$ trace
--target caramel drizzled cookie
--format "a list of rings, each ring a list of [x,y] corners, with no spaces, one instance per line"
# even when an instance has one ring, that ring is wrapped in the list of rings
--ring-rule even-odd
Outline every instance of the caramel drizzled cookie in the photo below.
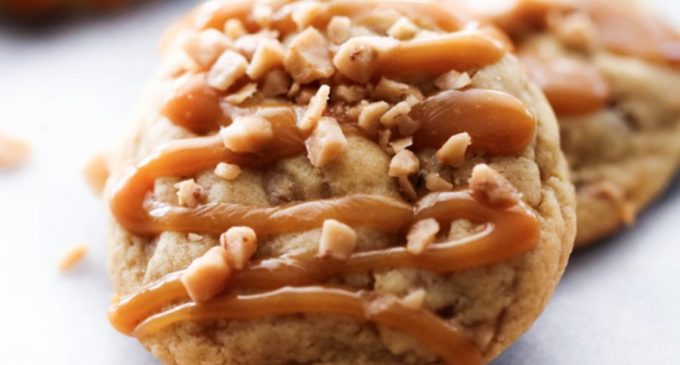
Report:
[[[109,269],[116,296],[108,317],[119,332],[134,336],[166,364],[484,364],[499,354],[529,327],[547,302],[566,265],[575,234],[575,200],[552,111],[540,90],[526,80],[505,36],[495,28],[472,21],[458,8],[439,1],[213,1],[203,4],[176,25],[163,42],[163,66],[148,91],[138,123],[113,165],[106,192],[114,219],[109,245]]]
[[[578,202],[578,224],[577,245],[585,245],[619,230],[622,226],[633,224],[637,213],[661,193],[671,180],[680,161],[680,32],[633,1],[581,0],[516,0],[511,7],[500,1],[487,1],[481,13],[505,29],[517,43],[517,51],[531,77],[542,87],[558,116],[561,131],[562,147],[570,164]],[[473,1],[463,0],[469,5],[476,5]]]

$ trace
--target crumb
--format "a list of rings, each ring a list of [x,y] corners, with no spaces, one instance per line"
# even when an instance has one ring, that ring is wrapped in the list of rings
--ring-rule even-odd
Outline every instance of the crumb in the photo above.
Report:
[[[70,270],[80,262],[82,261],[87,254],[88,250],[88,246],[84,244],[80,244],[71,248],[67,251],[64,254],[61,258],[58,263],[58,267],[61,272],[65,272]]]
[[[318,256],[321,257],[328,257],[339,260],[345,260],[350,257],[356,245],[356,234],[352,227],[333,219],[326,219],[323,224]]]
[[[25,140],[5,134],[5,133],[0,132],[0,169],[11,169],[19,167],[27,161],[30,155],[30,144]]]
[[[101,196],[110,173],[107,154],[101,153],[96,153],[88,160],[82,170],[82,175],[90,188],[97,196]]]

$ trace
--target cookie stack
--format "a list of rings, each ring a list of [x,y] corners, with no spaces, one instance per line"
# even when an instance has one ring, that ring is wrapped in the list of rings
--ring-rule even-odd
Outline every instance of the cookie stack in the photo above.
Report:
[[[487,364],[526,331],[544,308],[563,272],[574,243],[587,244],[633,221],[636,213],[665,187],[680,159],[680,103],[677,98],[678,33],[643,13],[599,0],[571,2],[520,1],[508,8],[475,9],[465,2],[392,0],[206,1],[172,27],[162,42],[163,64],[148,89],[135,128],[116,157],[105,189],[114,220],[109,241],[109,269],[116,296],[108,317],[115,328],[136,338],[166,364]]]

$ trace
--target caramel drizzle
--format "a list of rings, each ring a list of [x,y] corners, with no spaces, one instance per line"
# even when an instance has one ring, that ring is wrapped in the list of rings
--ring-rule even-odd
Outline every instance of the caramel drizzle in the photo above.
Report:
[[[236,217],[247,215],[249,220],[240,222],[262,233],[279,233],[293,222],[301,230],[319,225],[325,219],[333,217],[350,223],[356,220],[353,213],[360,206],[377,213],[363,217],[361,223],[370,227],[386,227],[395,230],[402,229],[408,207],[402,203],[382,197],[370,196],[356,196],[270,208],[258,208],[225,203],[208,203],[193,209],[158,203],[151,204],[150,210],[144,209],[144,201],[156,178],[166,176],[187,176],[212,168],[221,161],[254,168],[267,166],[283,158],[299,155],[303,152],[305,135],[295,126],[295,113],[292,107],[257,108],[257,113],[268,119],[273,125],[274,141],[260,153],[252,154],[233,153],[225,147],[219,135],[174,141],[142,161],[124,177],[117,186],[111,199],[111,209],[118,222],[129,231],[141,235],[154,235],[166,230],[186,232],[203,232],[219,234],[236,223]],[[525,148],[533,138],[535,131],[534,119],[521,101],[508,94],[491,90],[473,90],[466,91],[447,91],[429,98],[414,108],[410,114],[413,118],[422,122],[423,126],[415,137],[415,148],[429,148],[441,145],[449,136],[458,132],[467,131],[473,136],[471,149],[478,151],[484,150],[497,155],[513,155]],[[461,116],[453,121],[449,118],[450,112]],[[232,113],[247,113],[246,109]],[[203,121],[192,121],[203,126]]]
[[[369,320],[376,323],[410,335],[421,343],[425,343],[448,364],[482,364],[482,356],[471,341],[461,337],[457,330],[442,321],[430,312],[408,308],[392,298],[373,298],[369,293],[363,292],[356,293],[338,289],[319,287],[285,287],[275,291],[251,295],[227,295],[200,306],[193,303],[187,303],[160,314],[149,317],[135,330],[135,335],[142,336],[154,333],[172,324],[188,320],[196,321],[221,319],[240,320],[258,318],[270,315],[282,315],[300,313],[338,314],[362,320]]]
[[[402,246],[381,250],[354,253],[347,261],[341,263],[320,259],[310,254],[266,259],[254,263],[248,268],[237,273],[230,284],[233,288],[270,289],[288,285],[310,285],[339,274],[391,268],[412,268],[444,273],[458,271],[509,259],[531,249],[538,240],[540,227],[534,214],[524,204],[501,210],[481,204],[467,191],[441,193],[432,193],[423,198],[400,225],[427,218],[436,218],[443,227],[458,219],[465,219],[486,224],[483,230],[465,238],[439,243],[419,255],[411,254]],[[159,281],[149,284],[136,293],[121,300],[111,313],[111,321],[120,332],[129,333],[141,319],[157,311],[166,303],[189,299],[179,280],[179,274],[173,273]],[[362,206],[355,208],[370,215],[383,213],[390,216],[389,210],[382,208],[371,211]]]
[[[195,75],[165,102],[162,111],[172,122],[198,133],[208,133],[230,123],[235,115],[256,113],[271,121],[274,134],[273,141],[259,153],[241,154],[226,149],[219,135],[174,141],[142,161],[125,176],[113,191],[111,209],[118,222],[127,230],[137,235],[154,235],[164,231],[199,232],[218,234],[235,225],[247,225],[264,235],[318,228],[327,218],[335,218],[353,226],[366,226],[393,232],[402,232],[418,219],[435,218],[444,227],[456,219],[467,219],[483,225],[482,230],[467,237],[436,244],[420,255],[413,255],[400,245],[386,249],[356,253],[343,263],[320,259],[311,253],[263,259],[236,273],[230,282],[230,289],[278,290],[249,295],[227,294],[201,305],[187,303],[159,313],[168,304],[189,300],[180,279],[182,272],[172,273],[123,298],[111,308],[109,318],[114,327],[123,333],[146,336],[183,320],[246,319],[303,312],[339,314],[370,321],[402,331],[419,340],[449,364],[482,364],[481,351],[459,331],[425,309],[409,309],[392,297],[379,297],[332,288],[311,286],[341,274],[393,268],[410,268],[449,273],[507,260],[532,249],[540,237],[540,225],[532,210],[522,203],[513,207],[492,207],[476,200],[469,191],[428,194],[413,207],[398,199],[362,194],[274,207],[256,207],[225,203],[213,203],[187,208],[146,200],[156,178],[164,176],[189,176],[211,168],[221,161],[251,168],[263,168],[281,159],[303,154],[306,135],[295,127],[297,108],[286,104],[249,108],[228,107],[220,102],[220,95],[206,85],[204,75]],[[411,117],[421,122],[422,128],[415,136],[414,148],[436,148],[452,134],[467,131],[472,137],[471,150],[499,155],[513,155],[523,150],[534,139],[535,121],[522,102],[507,94],[490,90],[445,91],[429,98],[412,109]],[[327,22],[331,15],[340,14],[358,17],[370,10],[381,7],[397,8],[410,14],[425,14],[444,30],[463,30],[443,37],[434,45],[418,41],[403,42],[386,55],[381,67],[384,74],[404,74],[403,70],[442,72],[452,69],[476,68],[497,61],[508,47],[508,41],[492,28],[484,28],[458,17],[444,5],[413,1],[365,2],[342,1],[329,4],[327,14],[319,17],[318,22]],[[250,30],[256,28],[248,18],[252,2],[208,2],[186,21],[195,29],[217,27],[229,18],[240,18]],[[295,29],[284,1],[277,5],[274,28],[285,34]]]
[[[546,59],[526,53],[520,53],[520,57],[528,72],[530,77],[544,92],[555,112],[558,116],[581,115],[599,111],[606,106],[609,96],[609,86],[603,75],[591,64],[571,58]]]

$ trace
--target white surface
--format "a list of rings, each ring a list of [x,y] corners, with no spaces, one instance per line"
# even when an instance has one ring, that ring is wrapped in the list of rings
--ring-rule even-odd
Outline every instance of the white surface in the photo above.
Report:
[[[29,137],[35,148],[31,162],[22,169],[9,173],[0,173],[0,344],[0,365],[53,364],[149,365],[158,363],[133,340],[115,332],[105,319],[111,290],[105,271],[104,239],[107,219],[103,205],[88,191],[79,174],[82,164],[92,152],[108,147],[125,129],[142,85],[155,69],[157,60],[154,46],[164,27],[190,7],[191,1],[146,6],[132,13],[94,22],[62,26],[36,34],[24,34],[0,28],[0,129]],[[680,364],[680,224],[680,184],[676,184],[664,199],[645,214],[634,231],[624,233],[597,247],[576,254],[550,306],[532,329],[493,365],[650,364]],[[66,275],[57,274],[56,261],[67,248],[79,243],[89,243],[91,251],[82,265]]]

